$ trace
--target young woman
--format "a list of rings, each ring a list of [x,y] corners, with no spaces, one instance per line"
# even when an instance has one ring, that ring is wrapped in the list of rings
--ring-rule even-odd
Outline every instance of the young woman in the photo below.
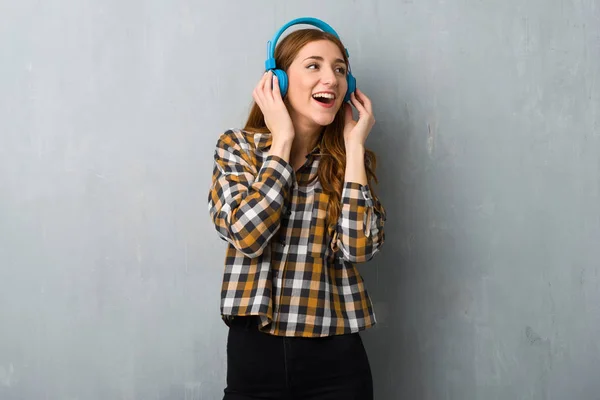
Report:
[[[302,18],[286,24],[269,43],[267,70],[253,91],[254,103],[244,129],[230,129],[219,137],[216,145],[212,184],[208,198],[210,215],[220,237],[228,242],[221,300],[221,315],[228,326],[226,400],[259,399],[372,399],[373,392],[370,366],[359,332],[376,324],[372,304],[356,265],[370,260],[380,249],[384,241],[385,209],[374,193],[370,180],[375,179],[376,156],[364,146],[375,120],[370,99],[357,88],[350,72],[347,52],[336,33],[328,24],[312,18]],[[280,34],[290,26],[298,23],[311,24],[317,27],[295,31],[286,36],[273,51]],[[350,103],[358,110],[358,119],[354,120]]]

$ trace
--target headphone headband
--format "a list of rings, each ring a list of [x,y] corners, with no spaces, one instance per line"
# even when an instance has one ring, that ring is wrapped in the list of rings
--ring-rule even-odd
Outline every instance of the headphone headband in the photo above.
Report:
[[[279,86],[281,91],[281,95],[285,97],[288,86],[288,81],[287,74],[282,70],[277,68],[274,54],[275,52],[276,44],[283,32],[293,25],[302,24],[312,25],[320,29],[325,32],[330,33],[340,40],[340,38],[336,31],[329,25],[323,21],[312,17],[301,17],[293,20],[287,23],[278,30],[270,41],[267,42],[267,58],[265,62],[265,68],[267,71],[272,70],[279,81]],[[356,85],[356,80],[352,74],[348,64],[348,72],[346,76],[348,87],[344,97],[344,101],[350,101],[350,95],[355,91]],[[344,48],[347,57],[349,58],[349,54],[348,49]]]
[[[276,45],[281,35],[290,27],[294,25],[303,24],[315,26],[323,31],[333,35],[339,39],[339,35],[337,33],[330,25],[323,21],[312,17],[302,17],[290,21],[281,27],[275,34],[271,40],[267,42],[267,58],[265,65],[266,70],[272,69],[276,68],[275,61],[275,56],[274,56]],[[349,57],[348,49],[345,49],[347,57]]]

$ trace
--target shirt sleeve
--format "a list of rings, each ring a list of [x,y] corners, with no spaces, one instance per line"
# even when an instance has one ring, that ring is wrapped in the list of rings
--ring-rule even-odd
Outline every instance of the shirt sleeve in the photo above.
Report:
[[[235,131],[227,131],[219,137],[214,154],[214,163],[211,186],[208,197],[208,211],[220,238],[230,243],[247,257],[256,257],[261,255],[266,245],[280,227],[280,217],[292,183],[292,166],[278,156],[270,155],[265,158],[259,171],[253,163],[248,144],[244,139],[242,133]]]
[[[386,218],[386,210],[378,199],[373,197],[369,185],[364,185],[354,182],[345,182],[341,197],[342,206],[341,213],[336,230],[335,245],[341,251],[343,258],[347,261],[355,263],[368,262],[380,250],[385,240],[384,226]]]

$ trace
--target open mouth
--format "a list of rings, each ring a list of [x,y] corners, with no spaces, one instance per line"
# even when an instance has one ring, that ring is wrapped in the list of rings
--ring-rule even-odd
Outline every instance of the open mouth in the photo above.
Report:
[[[316,93],[311,96],[315,99],[315,100],[323,105],[332,105],[335,101],[335,95],[332,93]]]

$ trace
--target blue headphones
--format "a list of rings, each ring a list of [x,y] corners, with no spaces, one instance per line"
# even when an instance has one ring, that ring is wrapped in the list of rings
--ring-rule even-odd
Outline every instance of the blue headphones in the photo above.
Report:
[[[274,75],[278,78],[281,94],[283,98],[286,95],[288,87],[288,78],[286,72],[277,68],[276,65],[274,54],[277,42],[282,33],[292,25],[301,24],[305,24],[312,25],[339,38],[339,36],[332,27],[323,21],[315,18],[307,17],[292,20],[283,26],[274,36],[271,41],[267,41],[267,59],[265,63],[266,71],[273,71]],[[348,68],[347,78],[348,88],[343,101],[347,102],[350,101],[350,95],[356,90],[356,79],[351,73],[350,68]],[[346,54],[349,59],[349,52],[345,48]]]

